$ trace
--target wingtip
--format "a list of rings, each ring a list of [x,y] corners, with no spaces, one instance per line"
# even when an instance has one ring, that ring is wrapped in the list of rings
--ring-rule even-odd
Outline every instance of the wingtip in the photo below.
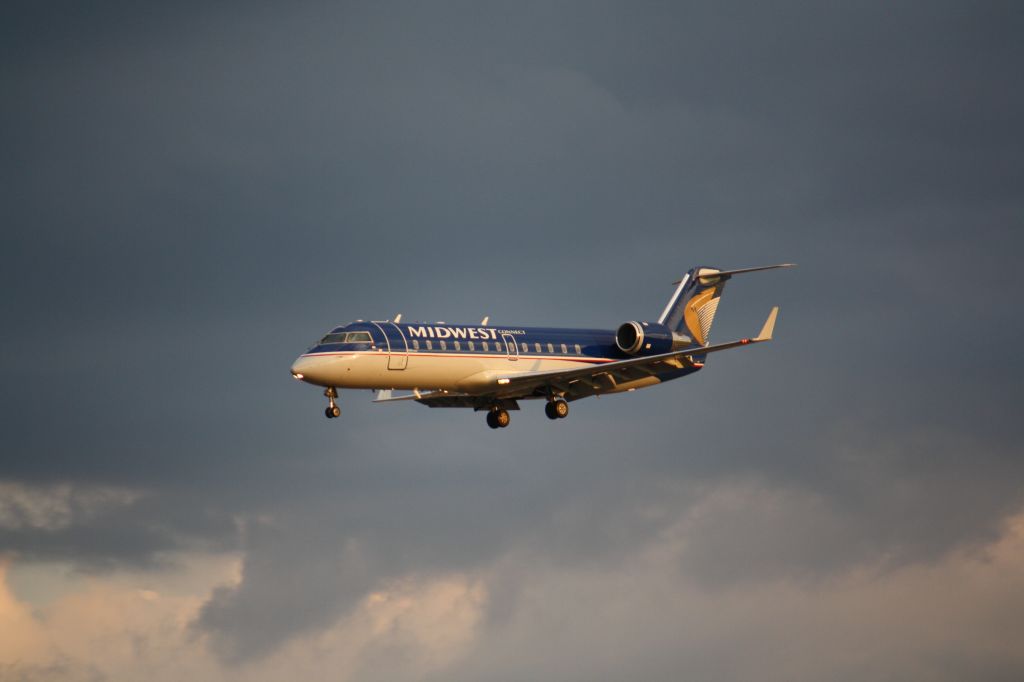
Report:
[[[760,332],[755,340],[758,341],[768,341],[772,339],[774,328],[779,310],[778,306],[773,307]]]

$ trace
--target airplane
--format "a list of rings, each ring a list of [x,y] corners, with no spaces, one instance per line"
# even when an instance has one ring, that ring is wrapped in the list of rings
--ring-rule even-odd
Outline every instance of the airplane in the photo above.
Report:
[[[614,330],[488,325],[488,317],[474,325],[417,322],[403,323],[399,314],[393,321],[358,321],[334,328],[292,363],[291,374],[296,380],[323,387],[329,402],[324,414],[331,419],[342,414],[337,402],[339,388],[378,390],[376,402],[414,401],[434,408],[468,408],[485,412],[487,425],[495,429],[509,426],[509,411],[519,410],[519,400],[544,400],[546,417],[556,421],[569,415],[569,402],[591,396],[633,391],[689,375],[704,367],[707,354],[771,340],[779,308],[773,306],[758,336],[712,345],[707,340],[725,283],[735,275],[795,266],[790,263],[725,271],[707,266],[692,267],[681,279],[657,321],[627,321]],[[393,397],[395,389],[412,392]]]

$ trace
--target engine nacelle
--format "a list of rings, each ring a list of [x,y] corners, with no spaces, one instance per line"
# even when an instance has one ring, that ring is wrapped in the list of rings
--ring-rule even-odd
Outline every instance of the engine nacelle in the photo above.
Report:
[[[690,337],[680,333],[670,331],[668,327],[660,323],[650,322],[629,321],[622,324],[617,330],[615,338],[617,347],[623,352],[629,355],[654,355],[688,347],[694,343]]]

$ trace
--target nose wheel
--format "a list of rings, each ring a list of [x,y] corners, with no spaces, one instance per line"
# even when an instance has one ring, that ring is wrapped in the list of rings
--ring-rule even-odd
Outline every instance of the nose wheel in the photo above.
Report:
[[[569,412],[569,405],[565,400],[559,399],[548,401],[545,407],[545,414],[549,419],[554,420],[567,417]]]
[[[487,414],[486,421],[490,428],[494,429],[507,427],[510,422],[510,416],[507,410],[499,408],[491,409]]]
[[[325,411],[325,416],[328,418],[335,418],[340,417],[341,411],[336,402],[337,394],[336,388],[330,387],[325,390],[324,394],[329,400],[329,404]]]

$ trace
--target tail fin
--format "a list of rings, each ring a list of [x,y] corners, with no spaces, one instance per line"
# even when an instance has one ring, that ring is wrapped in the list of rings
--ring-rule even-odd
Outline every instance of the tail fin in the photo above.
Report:
[[[659,323],[665,324],[671,331],[689,335],[699,345],[707,345],[712,324],[726,281],[736,274],[785,267],[793,267],[793,263],[725,271],[706,266],[692,267],[677,284],[676,290],[659,318]]]

